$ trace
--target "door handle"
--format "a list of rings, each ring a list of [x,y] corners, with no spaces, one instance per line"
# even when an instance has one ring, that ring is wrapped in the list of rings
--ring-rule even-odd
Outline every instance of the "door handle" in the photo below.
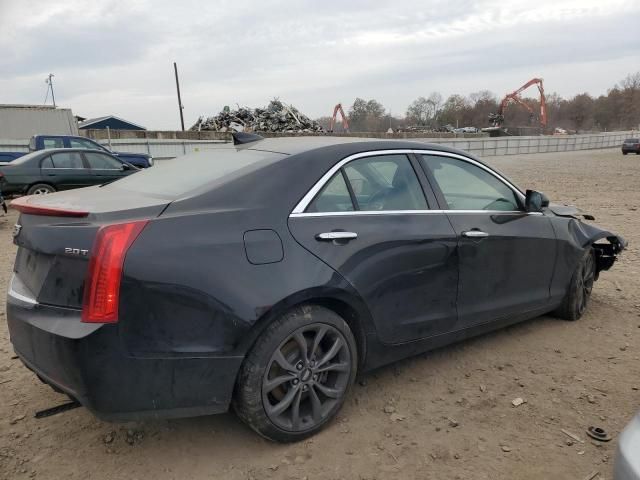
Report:
[[[472,230],[468,231],[462,232],[462,236],[469,238],[484,238],[489,237],[489,234],[486,232],[478,230]]]
[[[352,240],[358,237],[357,233],[353,232],[339,231],[334,231],[330,232],[321,233],[317,234],[315,238],[320,241],[346,240]]]

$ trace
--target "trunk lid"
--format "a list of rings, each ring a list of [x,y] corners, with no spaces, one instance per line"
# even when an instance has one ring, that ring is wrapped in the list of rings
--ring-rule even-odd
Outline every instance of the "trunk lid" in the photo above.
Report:
[[[84,287],[92,247],[99,228],[103,225],[141,219],[150,219],[159,216],[169,203],[170,199],[128,191],[120,191],[115,196],[113,190],[109,191],[97,186],[48,195],[24,197],[14,202],[14,206],[21,212],[14,233],[14,242],[18,247],[14,269],[14,273],[26,294],[41,304],[78,309],[82,307]]]

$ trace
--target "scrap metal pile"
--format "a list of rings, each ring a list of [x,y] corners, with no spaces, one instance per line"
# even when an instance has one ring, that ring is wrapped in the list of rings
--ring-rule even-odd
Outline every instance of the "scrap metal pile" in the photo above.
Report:
[[[325,131],[322,126],[298,111],[295,107],[287,105],[277,99],[271,101],[267,107],[253,109],[245,107],[239,107],[236,111],[226,107],[216,116],[204,118],[200,117],[190,130],[195,131],[201,131],[205,130],[225,132],[230,131],[308,133]]]

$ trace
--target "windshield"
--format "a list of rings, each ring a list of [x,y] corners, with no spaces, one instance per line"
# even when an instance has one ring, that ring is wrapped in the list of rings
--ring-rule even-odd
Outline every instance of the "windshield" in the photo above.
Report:
[[[640,139],[636,138],[625,139],[624,143],[640,143]]]
[[[282,158],[284,154],[250,150],[238,150],[230,148],[222,148],[204,152],[192,154],[170,160],[156,162],[154,166],[122,179],[103,188],[110,188],[128,190],[148,194],[175,198],[215,182],[223,181],[227,177],[231,178],[244,171],[248,172]]]

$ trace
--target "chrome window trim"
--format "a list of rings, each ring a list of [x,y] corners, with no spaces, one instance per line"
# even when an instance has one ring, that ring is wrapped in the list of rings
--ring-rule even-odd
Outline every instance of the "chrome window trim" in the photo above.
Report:
[[[536,216],[544,214],[541,212],[507,211],[497,210],[451,210],[436,209],[432,210],[391,210],[369,211],[354,211],[332,212],[313,212],[291,213],[289,217],[292,218],[317,217],[334,216],[352,216],[375,215],[420,215],[443,214],[473,214],[508,215],[527,215]]]
[[[524,204],[525,196],[517,187],[502,176],[481,163],[463,155],[435,150],[411,149],[398,149],[394,150],[383,150],[363,152],[351,155],[341,160],[322,176],[292,210],[290,217],[317,216],[334,216],[370,214],[375,215],[383,214],[432,213],[489,213],[493,214],[500,213],[531,213],[542,214],[538,212],[504,211],[470,210],[415,210],[371,211],[325,212],[305,212],[306,209],[320,191],[336,172],[349,162],[362,158],[385,155],[402,154],[406,155],[410,154],[444,156],[468,162],[486,171],[508,186],[520,199]]]

